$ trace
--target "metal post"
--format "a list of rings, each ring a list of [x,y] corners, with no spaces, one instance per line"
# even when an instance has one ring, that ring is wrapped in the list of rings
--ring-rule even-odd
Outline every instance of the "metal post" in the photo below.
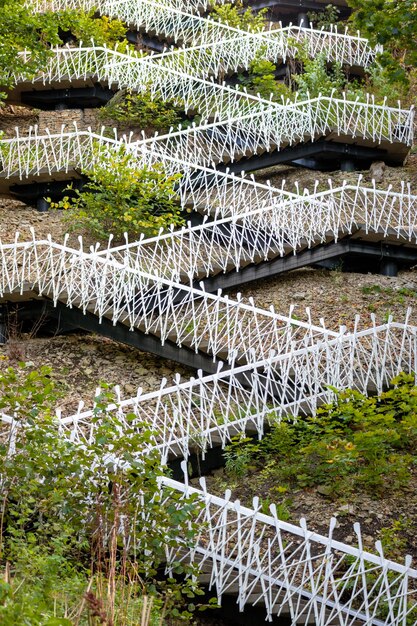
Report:
[[[355,162],[351,159],[342,159],[340,167],[341,171],[346,172],[354,172],[356,168],[355,167]]]
[[[309,22],[308,17],[306,13],[300,12],[297,17],[299,27],[308,28],[309,24]]]
[[[8,332],[7,331],[7,306],[8,305],[4,304],[0,306],[0,345],[6,344]]]
[[[396,277],[398,273],[398,265],[395,259],[389,258],[383,258],[380,263],[380,274],[386,276],[392,277]]]
[[[44,197],[39,197],[36,202],[36,207],[39,212],[47,212],[49,208],[49,204]]]

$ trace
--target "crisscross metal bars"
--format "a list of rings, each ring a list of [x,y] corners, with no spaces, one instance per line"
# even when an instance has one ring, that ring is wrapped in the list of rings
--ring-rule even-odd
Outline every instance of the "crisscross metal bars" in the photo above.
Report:
[[[359,523],[354,524],[357,545],[347,544],[335,539],[336,519],[331,519],[328,534],[320,534],[308,528],[305,519],[301,518],[299,526],[280,520],[274,503],[269,506],[270,516],[263,513],[259,498],[253,498],[251,509],[231,500],[230,490],[226,491],[224,498],[208,493],[204,479],[200,479],[200,490],[190,487],[187,480],[184,484],[163,476],[159,480],[163,505],[173,504],[172,493],[180,493],[183,497],[173,505],[181,508],[183,499],[193,497],[195,501],[193,522],[198,532],[191,547],[182,542],[166,548],[167,572],[171,572],[171,564],[179,560],[195,563],[200,571],[200,576],[217,594],[219,603],[224,593],[236,593],[241,612],[247,604],[264,605],[267,620],[271,621],[274,614],[290,617],[293,624],[308,625],[313,621],[321,626],[359,626],[402,626],[406,623],[413,623],[417,609],[417,570],[413,568],[411,556],[406,556],[403,564],[385,558],[380,541],[375,543],[375,552],[365,552]],[[128,543],[133,539],[124,525],[122,540]],[[139,508],[144,518],[148,514]]]
[[[76,48],[56,48],[50,59],[44,76],[35,80],[45,82],[57,81],[71,76],[75,78],[88,75],[97,76],[99,80],[104,80],[112,65],[127,64],[143,65],[147,68],[159,73],[160,80],[171,78],[168,71],[184,73],[191,77],[223,76],[227,73],[249,68],[250,64],[258,54],[275,62],[279,62],[297,56],[297,43],[306,42],[307,51],[312,57],[322,53],[328,62],[336,60],[349,65],[358,65],[367,64],[368,51],[359,46],[357,39],[336,33],[296,27],[289,27],[279,30],[265,42],[259,38],[244,36],[234,36],[195,47],[176,50],[166,50],[161,54],[142,55],[144,54],[109,49],[103,46],[80,46]],[[136,82],[131,78],[120,78],[117,82],[134,89],[139,82],[138,68],[136,68]],[[158,67],[152,68],[152,63]]]
[[[375,60],[376,54],[382,51],[382,47],[371,48],[367,39],[360,37],[359,33],[355,36],[349,35],[346,28],[345,33],[339,33],[336,26],[328,31],[293,26],[254,33],[244,31],[204,18],[199,18],[192,23],[203,32],[199,38],[210,37],[198,48],[188,46],[181,54],[184,63],[187,56],[187,68],[200,75],[217,74],[221,71],[226,72],[233,68],[247,67],[256,53],[262,51],[265,56],[276,62],[297,54],[294,44],[305,43],[307,53],[313,57],[319,54],[324,54],[328,61],[335,61],[353,66],[368,66]],[[206,9],[209,4],[206,0],[192,0],[182,1],[136,3],[129,0],[121,2],[74,0],[70,2],[38,0],[30,5],[35,11],[50,9],[57,11],[68,8],[82,8],[87,11],[95,6],[101,13],[107,13],[134,24],[136,28],[155,29],[155,21],[148,17],[153,15],[152,10],[163,14],[162,22],[183,22],[185,31],[180,36],[181,40],[186,41],[192,15],[202,7]],[[162,26],[162,34],[167,34],[166,26]],[[208,35],[214,29],[215,36]]]
[[[152,97],[175,100],[182,104],[186,111],[198,110],[204,119],[217,114],[221,119],[250,111],[255,112],[261,108],[276,106],[281,109],[283,103],[275,103],[233,88],[200,78],[210,74],[210,60],[203,50],[197,50],[192,58],[187,51],[171,52],[156,56],[145,56],[139,53],[125,52],[110,49],[104,46],[94,46],[85,47],[81,45],[76,48],[56,48],[42,74],[33,78],[32,83],[52,84],[64,81],[92,80],[138,91],[146,89],[150,91]],[[235,72],[241,67],[247,67],[256,54],[256,50],[252,49],[247,52],[247,58],[240,61],[238,57],[245,49],[237,42],[238,54],[231,49],[230,56],[233,60]],[[208,46],[211,56],[217,45],[222,47],[219,58],[222,65],[227,57],[226,49],[231,43],[227,40]],[[29,58],[28,53],[22,53],[23,57]],[[225,68],[219,67],[219,72],[224,72]],[[20,82],[20,76],[15,76],[16,81]],[[278,54],[287,54],[288,50]]]
[[[197,46],[166,50],[161,54],[152,56],[153,60],[166,67],[184,71],[193,76],[222,76],[244,69],[248,69],[253,59],[261,56],[277,64],[284,63],[289,59],[298,58],[300,45],[304,49],[306,54],[312,58],[321,55],[329,62],[337,62],[348,66],[366,67],[372,64],[379,50],[371,49],[367,41],[359,36],[354,37],[344,33],[339,33],[336,28],[328,31],[292,26],[262,32],[262,37],[244,34],[234,35]]]
[[[210,19],[199,17],[173,7],[162,6],[149,0],[138,3],[133,0],[107,0],[104,4],[102,10],[112,16],[123,20],[139,29],[165,37],[178,43],[182,42],[187,44],[187,48],[233,38],[237,36],[241,38],[241,45],[245,45],[244,41],[262,41],[265,46],[274,45],[274,40],[279,40],[282,36],[282,29],[270,30],[253,33],[249,33]],[[381,48],[372,49],[366,39],[359,37],[351,37],[346,33],[339,35],[335,29],[324,47],[320,46],[320,50],[332,48],[331,59],[344,63],[355,65],[365,63],[371,63]],[[317,41],[317,37],[321,38],[321,31],[314,31],[314,35],[307,29],[290,29],[283,35],[289,39],[293,36],[295,40],[311,39]],[[312,41],[306,45],[311,54],[317,53],[318,49]],[[280,58],[279,54],[276,59]]]
[[[307,625],[313,622],[322,626],[402,626],[413,621],[417,613],[417,570],[412,568],[412,558],[407,556],[403,565],[386,559],[380,541],[375,542],[376,553],[365,552],[359,522],[354,525],[357,547],[335,540],[336,518],[331,519],[328,535],[321,535],[308,528],[304,518],[298,526],[279,520],[275,505],[270,505],[270,516],[261,512],[261,504],[258,498],[253,499],[252,509],[242,506],[239,501],[232,502],[229,490],[222,499],[207,492],[204,478],[200,480],[201,491],[163,476],[160,486],[169,491],[165,499],[168,503],[170,489],[182,493],[185,497],[196,495],[201,506],[197,507],[194,521],[199,529],[197,544],[187,551],[167,550],[168,563],[178,558],[196,563],[220,600],[224,593],[236,592],[238,605],[241,612],[247,604],[265,605],[266,620],[272,621],[274,615],[288,615],[292,624]]]
[[[144,151],[155,155],[162,160],[166,157],[187,163],[211,167],[214,162],[231,161],[266,150],[270,151],[325,135],[331,132],[361,141],[401,143],[411,145],[413,133],[414,110],[405,110],[374,105],[371,101],[367,103],[352,102],[347,100],[323,97],[282,107],[267,109],[261,112],[225,121],[202,125],[164,135],[129,143],[129,151],[140,156]],[[16,176],[22,178],[45,168],[49,171],[67,171],[73,161],[86,167],[91,159],[94,141],[111,143],[103,133],[99,137],[87,131],[57,135],[39,136],[36,128],[30,129],[28,137],[0,141],[3,171],[7,177]]]
[[[189,74],[181,68],[177,70],[153,61],[152,58],[133,53],[126,54],[103,47],[60,48],[55,50],[43,72],[35,77],[30,83],[59,84],[65,81],[91,81],[104,83],[111,86],[115,85],[119,88],[128,88],[135,91],[148,91],[151,97],[169,101],[173,100],[182,106],[187,113],[198,112],[205,119],[216,117],[222,118],[253,113],[272,106],[282,107],[282,103],[275,104],[270,101],[246,93],[235,88],[217,84],[212,80],[204,80]],[[19,75],[15,81],[20,82]]]
[[[142,142],[175,158],[180,158],[186,155],[189,160],[209,167],[213,163],[234,161],[263,152],[282,149],[288,145],[293,145],[333,134],[336,139],[345,138],[355,138],[357,144],[370,141],[377,145],[383,142],[411,145],[413,138],[414,109],[405,110],[375,105],[370,97],[367,103],[327,97],[319,97],[307,101],[290,104],[279,108],[271,107],[261,112],[209,124],[205,124],[162,136],[147,139]]]
[[[232,216],[204,223],[200,226],[185,228],[148,239],[143,238],[130,244],[97,252],[102,256],[115,259],[123,264],[142,271],[179,280],[192,276],[202,278],[222,272],[235,271],[249,263],[256,263],[296,252],[300,249],[309,248],[351,234],[360,228],[364,234],[375,233],[401,241],[417,244],[417,196],[388,192],[381,192],[376,189],[345,185],[341,188],[289,200],[282,200],[271,206],[266,206],[249,211],[227,206]]]
[[[195,69],[196,65],[193,58],[190,64],[182,51],[167,53],[159,56],[149,57],[130,52],[125,53],[102,46],[81,47],[74,48],[56,48],[43,73],[33,78],[32,83],[52,84],[64,81],[92,80],[138,91],[148,90],[152,97],[176,101],[183,106],[186,112],[198,111],[204,119],[215,116],[219,119],[225,119],[259,111],[268,108],[277,107],[280,111],[285,103],[275,103],[270,100],[251,95],[243,91],[200,78],[196,74]],[[208,67],[206,63],[207,59],[202,58],[201,72],[204,77],[208,73],[202,70]],[[247,64],[254,58],[255,50],[250,50],[247,57]],[[231,57],[237,62],[237,55],[232,51]],[[226,41],[219,44],[224,47],[228,45]],[[245,49],[239,44],[237,48],[241,51]],[[215,45],[208,47],[211,53]],[[224,60],[224,49],[220,58]],[[16,75],[15,80],[19,82],[20,78]],[[24,58],[27,53],[21,53]]]
[[[77,10],[90,11],[95,9],[105,14],[106,0],[30,0],[30,6],[33,11],[39,12],[52,11],[57,12],[67,10]],[[192,13],[198,13],[206,10],[210,7],[216,4],[222,4],[225,0],[162,0],[161,4],[165,3],[169,6],[188,11]]]
[[[374,317],[372,327],[361,330],[357,317],[353,331],[349,332],[342,328],[337,336],[331,334],[313,345],[279,354],[271,352],[268,358],[241,366],[234,365],[228,370],[223,370],[220,363],[216,374],[204,377],[200,371],[197,378],[183,380],[177,375],[172,386],[167,386],[167,379],[162,379],[160,389],[144,394],[140,388],[135,397],[122,400],[118,386],[116,392],[117,402],[109,407],[123,424],[126,413],[134,414],[137,420],[129,419],[129,426],[145,423],[155,433],[157,445],[165,461],[170,455],[188,457],[193,450],[200,449],[204,455],[207,449],[228,443],[233,435],[240,432],[255,432],[261,439],[266,426],[281,420],[284,416],[313,415],[321,404],[335,401],[334,388],[341,390],[352,388],[366,394],[370,391],[380,393],[400,371],[416,372],[417,328],[409,323],[409,311],[404,324],[390,322],[377,326]],[[63,434],[72,440],[81,442],[93,436],[96,424],[93,419],[94,411],[85,410],[82,401],[76,413],[68,416],[57,415]]]
[[[62,133],[55,135],[38,135],[37,127],[30,128],[28,137],[20,137],[17,129],[16,138],[0,141],[0,153],[3,170],[0,174],[0,179],[25,181],[29,176],[52,176],[54,172],[66,173],[70,176],[77,170],[91,169],[95,164],[97,158],[114,157],[123,146],[135,157],[132,165],[152,167],[156,163],[162,163],[168,175],[181,172],[181,178],[178,183],[177,192],[182,206],[191,206],[205,213],[220,217],[229,216],[231,207],[241,205],[256,209],[284,198],[292,198],[297,199],[298,195],[271,186],[257,183],[251,178],[216,171],[161,154],[145,145],[138,146],[131,142],[131,137],[113,138],[107,136],[104,130],[99,134],[95,134],[90,131],[78,131],[75,124],[75,132],[66,132],[63,125]]]
[[[309,345],[330,332],[324,328],[298,321],[276,314],[272,308],[268,311],[255,307],[252,299],[246,305],[240,297],[235,301],[220,293],[213,295],[186,285],[132,269],[119,263],[101,257],[93,252],[89,254],[47,240],[0,245],[0,297],[16,292],[22,294],[29,288],[48,298],[56,305],[58,301],[92,314],[100,321],[105,317],[115,324],[122,323],[132,330],[136,329],[159,338],[162,344],[168,341],[211,355],[214,360],[252,358],[253,351],[260,358],[267,356],[272,348],[284,353],[294,344],[301,346]]]

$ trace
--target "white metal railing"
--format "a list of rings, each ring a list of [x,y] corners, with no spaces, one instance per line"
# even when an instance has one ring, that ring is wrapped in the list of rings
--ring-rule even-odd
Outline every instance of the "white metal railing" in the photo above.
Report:
[[[77,10],[90,11],[95,9],[105,14],[106,0],[30,0],[28,4],[32,11],[37,12],[53,11],[56,12],[68,10]],[[185,10],[194,13],[202,12],[215,5],[224,3],[226,0],[162,0],[161,4],[165,4],[169,7]]]
[[[69,3],[58,0],[48,3],[41,0],[31,4],[31,8],[38,10],[52,9],[57,11],[67,8],[81,8],[89,10],[94,6],[101,12],[123,20],[139,29],[155,32],[181,42],[187,42],[187,48],[180,56],[188,58],[188,67],[198,72],[218,74],[220,65],[223,71],[236,67],[247,67],[257,52],[261,51],[271,60],[277,62],[294,56],[298,52],[294,45],[302,43],[310,55],[324,54],[328,60],[354,66],[369,66],[375,59],[376,54],[382,51],[382,47],[371,48],[367,39],[358,36],[351,36],[347,32],[339,33],[336,27],[330,31],[316,30],[312,28],[288,27],[254,33],[240,30],[193,14],[201,6],[207,8],[207,0],[194,0],[163,2],[158,3],[148,0],[137,3],[130,0],[121,1],[102,0],[95,3],[85,0]]]
[[[416,216],[417,198],[404,185],[401,193],[362,187],[359,183],[355,186],[345,184],[339,188],[317,193],[292,194],[268,185],[260,185],[245,178],[219,174],[212,170],[190,168],[184,171],[178,189],[181,206],[191,205],[201,211],[215,216],[215,220],[193,228],[184,228],[117,248],[97,253],[116,260],[136,270],[177,280],[208,276],[214,273],[238,270],[243,265],[273,258],[295,252],[301,247],[311,247],[332,239],[336,241],[340,237],[360,229],[366,234],[371,232],[415,243],[417,233]],[[76,158],[93,163],[95,158],[93,141],[100,137],[87,133],[67,137],[75,144]],[[46,137],[51,143],[49,149],[58,160],[52,169],[48,162],[48,172],[59,168],[60,157],[68,158],[69,151],[58,146],[65,136]],[[45,169],[45,163],[35,154],[29,156],[40,173]],[[7,146],[17,146],[17,156],[22,156],[21,141],[8,140]],[[164,165],[178,171],[178,162],[167,159]],[[104,146],[116,143],[104,137]],[[148,157],[145,164],[152,165],[154,161]],[[27,164],[27,152],[23,161],[25,168]]]
[[[255,307],[252,299],[246,305],[239,295],[236,301],[220,294],[213,295],[186,285],[133,269],[94,253],[88,254],[48,240],[19,243],[16,238],[15,244],[0,245],[0,297],[15,293],[22,294],[28,289],[48,298],[56,305],[60,301],[71,307],[75,306],[84,313],[89,312],[97,316],[99,323],[105,318],[125,325],[132,331],[136,329],[159,338],[163,346],[166,340],[211,355],[214,361],[221,359],[233,360],[251,357],[254,352],[257,359],[267,356],[272,348],[286,352],[290,345],[309,345],[321,337],[336,335],[327,329],[276,314],[273,309],[269,311]]]
[[[125,139],[121,142],[128,145],[129,152],[143,159],[145,154],[153,154],[159,160],[170,159],[192,167],[196,164],[210,168],[212,164],[221,161],[232,161],[266,150],[271,151],[324,136],[331,133],[356,139],[356,143],[373,141],[377,145],[383,142],[412,144],[414,111],[374,105],[371,100],[367,103],[353,102],[342,99],[320,97],[314,99],[280,107],[275,107],[224,121],[206,124],[134,142]],[[75,167],[90,167],[96,143],[116,149],[123,145],[106,136],[103,130],[100,136],[87,131],[77,131],[69,133],[39,135],[36,127],[30,129],[27,137],[19,137],[0,141],[0,157],[4,176],[22,178],[45,171],[69,171]]]
[[[417,196],[345,184],[341,188],[287,199],[282,198],[272,205],[265,205],[252,210],[246,210],[248,205],[224,206],[230,216],[205,222],[199,226],[184,228],[147,239],[143,237],[137,241],[98,252],[101,256],[114,259],[135,269],[180,280],[191,276],[201,278],[221,272],[237,271],[243,266],[295,253],[300,249],[310,248],[345,236],[361,230],[363,240],[369,234],[378,234],[391,239],[417,244]]]
[[[260,112],[207,124],[201,124],[186,130],[178,131],[144,140],[143,144],[175,158],[183,158],[209,167],[214,163],[234,161],[265,151],[280,150],[287,146],[317,139],[333,133],[336,141],[343,141],[343,137],[355,139],[357,144],[370,141],[376,145],[383,143],[401,143],[410,146],[413,140],[413,131],[414,109],[407,110],[376,105],[369,96],[367,103],[350,101],[344,98],[319,97],[301,102],[296,102],[280,107],[272,106]]]
[[[220,119],[226,119],[275,107],[281,111],[285,103],[277,103],[246,93],[246,91],[220,84],[198,77],[207,75],[207,59],[202,58],[201,72],[194,71],[199,61],[192,59],[189,63],[184,51],[167,53],[157,56],[145,56],[141,53],[113,50],[103,46],[95,46],[85,47],[81,45],[76,48],[57,48],[48,62],[43,72],[32,79],[32,83],[52,84],[67,81],[92,80],[137,91],[148,90],[153,98],[176,101],[188,112],[198,111],[204,120],[216,116]],[[231,57],[235,63],[235,70],[245,62],[232,52]],[[248,53],[248,64],[253,57],[255,50]],[[220,54],[221,60],[226,57],[223,49]],[[30,58],[30,53],[22,53],[23,57]],[[15,80],[19,83],[20,77],[15,75]],[[209,49],[211,53],[215,46],[211,45]],[[368,102],[374,104],[371,98]]]
[[[409,324],[409,310],[403,324],[391,321],[382,325],[373,324],[369,328],[361,329],[360,320],[356,317],[353,332],[342,328],[337,336],[332,335],[309,346],[299,348],[294,344],[287,353],[272,352],[264,360],[252,360],[246,365],[234,365],[226,371],[220,363],[217,373],[205,377],[200,370],[197,377],[184,381],[178,374],[170,385],[162,378],[160,389],[145,394],[140,387],[135,398],[121,399],[120,387],[116,387],[116,403],[107,409],[115,413],[122,424],[126,413],[136,415],[138,424],[146,424],[155,435],[157,446],[164,462],[172,455],[187,458],[192,451],[200,450],[204,456],[207,449],[228,443],[233,435],[242,432],[255,432],[261,439],[266,426],[278,421],[285,416],[312,415],[322,403],[329,403],[335,400],[334,388],[341,390],[352,388],[365,394],[369,391],[380,393],[400,371],[417,372],[417,327]],[[80,402],[78,409],[74,415],[57,414],[63,435],[81,443],[93,436],[96,426],[93,410],[84,410],[84,403]],[[136,421],[130,418],[129,427],[134,427]]]
[[[163,57],[159,63],[154,61],[152,57],[130,52],[125,53],[105,47],[81,47],[75,48],[60,48],[55,50],[42,73],[33,78],[30,82],[35,86],[39,83],[46,85],[81,80],[98,82],[138,91],[148,91],[150,97],[176,101],[186,112],[198,112],[204,119],[218,115],[222,118],[255,112],[275,105],[269,101],[228,86],[218,84],[211,80],[205,80],[189,73],[181,67],[181,59],[177,63],[179,69],[168,66],[169,56]],[[15,80],[20,83],[20,77],[16,75]],[[23,52],[22,57],[28,56]]]
[[[287,616],[294,625],[317,624],[321,626],[401,626],[414,623],[417,613],[417,570],[412,568],[412,556],[406,556],[404,564],[391,561],[385,557],[380,540],[375,542],[375,553],[365,551],[359,523],[354,524],[356,546],[352,546],[335,539],[336,518],[331,519],[328,534],[322,535],[309,529],[305,519],[301,519],[299,526],[280,520],[275,505],[270,506],[268,515],[263,513],[258,497],[253,499],[252,509],[242,506],[239,501],[232,501],[229,490],[223,498],[207,493],[204,479],[200,480],[201,491],[165,477],[160,480],[162,488],[167,490],[166,502],[170,501],[169,490],[183,494],[184,498],[197,496],[196,511],[193,521],[197,523],[199,534],[195,545],[184,553],[173,548],[167,551],[168,564],[178,558],[196,563],[221,601],[222,595],[233,590],[237,595],[238,608],[242,611],[247,604],[265,605],[266,620],[271,621],[274,615]]]

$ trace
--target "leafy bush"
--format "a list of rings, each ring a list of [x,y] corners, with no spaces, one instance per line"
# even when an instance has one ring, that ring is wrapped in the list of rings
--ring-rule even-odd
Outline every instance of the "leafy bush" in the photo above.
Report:
[[[239,75],[239,82],[247,88],[248,92],[256,95],[258,94],[263,98],[268,99],[272,96],[273,101],[283,98],[287,100],[293,97],[292,91],[283,83],[277,81],[274,74],[276,67],[273,63],[268,60],[258,56],[251,62],[249,67],[248,76]]]
[[[92,421],[95,425],[94,434],[80,445],[62,437],[52,414],[55,392],[49,368],[32,371],[22,366],[22,370],[8,368],[0,374],[1,410],[13,414],[19,426],[11,439],[3,433],[0,448],[0,566],[5,573],[0,585],[0,622],[5,626],[41,625],[58,626],[99,623],[127,626],[138,625],[145,595],[155,598],[155,609],[162,619],[171,615],[186,622],[194,609],[194,597],[202,593],[190,577],[181,583],[177,576],[194,572],[187,564],[173,563],[173,577],[158,581],[157,572],[166,559],[165,547],[191,546],[197,530],[192,518],[198,504],[192,497],[181,501],[177,493],[171,493],[168,504],[162,502],[158,481],[163,471],[158,453],[138,454],[153,438],[145,424],[133,424],[134,415],[126,415],[127,425],[107,409],[114,397],[106,389],[97,397]]]
[[[314,98],[321,94],[324,96],[329,96],[334,92],[340,94],[345,88],[347,81],[341,65],[336,62],[329,71],[325,53],[317,54],[314,58],[310,58],[304,46],[298,46],[299,52],[299,57],[303,65],[303,69],[302,73],[293,75],[292,78],[296,85],[299,96],[303,99]]]
[[[81,191],[75,189],[73,197],[66,196],[61,202],[51,204],[52,208],[64,209],[67,213],[65,219],[69,231],[82,230],[97,238],[106,240],[112,233],[117,241],[122,239],[125,232],[136,238],[143,232],[147,237],[157,235],[161,229],[167,229],[171,223],[178,227],[185,223],[175,189],[175,183],[180,178],[179,174],[168,176],[161,164],[155,164],[151,167],[143,166],[139,168],[134,157],[122,149],[119,153],[105,155],[97,153],[95,166],[82,172],[90,180]]]
[[[310,22],[312,22],[315,29],[331,30],[338,22],[340,14],[340,10],[332,4],[327,4],[322,11],[311,11],[307,13]]]
[[[0,21],[0,86],[5,87],[12,87],[14,79],[11,73],[11,67],[14,73],[27,79],[31,78],[44,68],[51,54],[51,46],[62,45],[61,33],[70,31],[76,40],[82,40],[89,46],[92,37],[99,44],[107,44],[111,46],[124,38],[126,29],[122,22],[104,17],[96,18],[93,12],[74,11],[35,13],[31,12],[27,4],[19,0],[0,0],[0,6],[2,17]],[[30,53],[30,58],[25,59],[17,54],[25,50]],[[6,96],[2,93],[0,99]]]
[[[215,5],[209,15],[216,21],[220,22],[237,29],[255,32],[260,32],[266,28],[266,21],[265,16],[267,12],[267,9],[263,9],[255,13],[251,7],[244,9],[242,0],[237,0],[232,4],[228,3]]]
[[[353,9],[351,19],[355,29],[360,30],[363,36],[369,37],[372,44],[382,44],[398,62],[400,67],[415,67],[417,63],[417,6],[415,0],[348,0],[349,6]]]
[[[82,42],[88,47],[93,39],[96,45],[105,45],[112,47],[121,42],[127,43],[126,36],[126,25],[118,19],[110,18],[106,16],[97,16],[94,10],[87,12],[79,10],[66,10],[55,15],[61,31],[70,33],[77,42]]]
[[[20,0],[0,0],[0,6],[2,17],[0,24],[0,86],[9,87],[14,83],[11,74],[11,68],[15,73],[27,78],[32,77],[45,63],[50,53],[49,45],[56,45],[60,43],[57,20],[51,13],[39,14],[32,14]],[[17,54],[25,49],[30,52],[30,60],[26,60]]]
[[[304,419],[286,420],[272,425],[270,432],[256,445],[256,449],[249,448],[250,455],[245,453],[246,441],[242,441],[239,448],[235,441],[227,450],[228,465],[234,467],[229,458],[233,455],[234,463],[239,467],[239,476],[245,475],[240,462],[243,458],[247,465],[256,462],[263,472],[277,484],[287,487],[310,487],[318,485],[326,486],[329,495],[342,495],[357,490],[379,493],[400,489],[409,483],[411,467],[417,462],[415,451],[417,443],[417,388],[414,384],[414,376],[403,374],[391,381],[394,387],[377,397],[367,397],[355,391],[337,392],[337,402],[319,407],[316,416]]]
[[[397,106],[398,100],[405,97],[407,92],[404,82],[400,80],[395,81],[393,75],[386,66],[379,62],[375,62],[367,68],[362,79],[350,79],[343,66],[339,63],[328,64],[325,53],[318,54],[313,59],[308,56],[307,46],[294,42],[293,44],[298,50],[298,57],[302,64],[302,73],[292,75],[292,79],[296,86],[299,94],[302,98],[317,97],[320,93],[326,97],[334,93],[337,98],[344,93],[348,99],[366,102],[369,93],[374,96],[376,104],[386,103],[393,106]]]
[[[152,133],[156,131],[164,133],[168,132],[170,128],[179,125],[183,120],[182,111],[181,107],[172,100],[163,101],[160,99],[152,99],[149,92],[135,93],[121,91],[116,94],[105,107],[100,108],[100,118],[107,122],[117,122],[126,126],[137,126],[148,134]]]

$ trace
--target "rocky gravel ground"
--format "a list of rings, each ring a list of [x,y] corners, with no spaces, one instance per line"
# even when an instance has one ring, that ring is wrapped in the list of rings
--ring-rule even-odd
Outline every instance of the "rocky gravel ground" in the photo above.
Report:
[[[316,180],[318,183],[317,191],[323,191],[329,188],[329,179],[333,187],[341,186],[345,182],[356,185],[360,178],[362,186],[372,186],[372,174],[370,170],[350,172],[335,171],[329,172],[323,172],[284,165],[282,165],[256,171],[255,180],[262,183],[268,180],[275,186],[280,187],[285,180],[287,190],[296,192],[296,182],[301,192],[305,188],[313,192]],[[411,193],[417,193],[417,154],[411,154],[403,167],[385,167],[381,176],[376,182],[378,188],[385,189],[392,185],[392,191],[400,191],[402,187],[402,181],[411,185]]]
[[[84,400],[86,409],[91,408],[96,389],[102,382],[112,386],[119,385],[122,398],[128,398],[136,395],[139,387],[146,393],[158,389],[164,376],[170,382],[177,372],[188,379],[193,373],[183,366],[99,336],[78,334],[43,338],[32,338],[26,334],[14,338],[6,344],[0,347],[0,369],[10,366],[16,366],[19,361],[30,363],[32,367],[50,366],[52,370],[52,377],[56,383],[59,395],[57,406],[65,416],[76,411],[80,400]]]
[[[32,228],[36,239],[44,239],[50,234],[53,240],[58,243],[63,243],[64,237],[68,229],[62,212],[54,210],[46,212],[39,212],[35,208],[30,207],[19,201],[4,195],[0,197],[0,240],[3,244],[13,242],[18,231],[20,241],[28,241],[32,239]],[[68,245],[79,248],[79,241],[78,234],[71,234],[68,240]],[[88,249],[89,246],[95,245],[96,241],[84,233],[83,236],[84,247]]]
[[[413,269],[399,272],[398,277],[389,277],[368,273],[353,273],[343,272],[339,270],[328,270],[304,268],[273,278],[247,285],[239,290],[246,298],[252,297],[256,305],[262,308],[268,308],[272,305],[277,313],[288,315],[291,305],[294,305],[292,316],[306,322],[309,318],[305,309],[309,309],[313,323],[319,324],[322,317],[326,326],[332,330],[338,330],[343,324],[349,329],[353,328],[356,314],[360,316],[360,328],[367,327],[372,323],[372,315],[378,323],[385,323],[391,315],[396,322],[404,322],[407,309],[411,308],[410,320],[417,324],[417,271]],[[238,291],[230,291],[229,295],[234,298]]]

